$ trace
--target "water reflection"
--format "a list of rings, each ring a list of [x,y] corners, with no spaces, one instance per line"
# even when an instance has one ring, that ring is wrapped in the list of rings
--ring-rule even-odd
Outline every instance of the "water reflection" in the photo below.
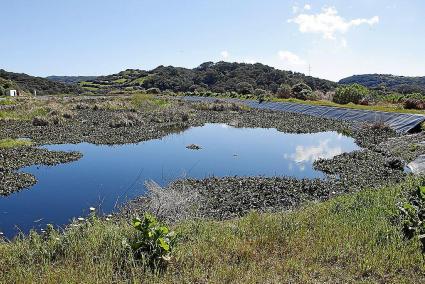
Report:
[[[84,215],[90,206],[99,207],[105,213],[111,212],[116,204],[120,204],[145,192],[144,181],[151,179],[163,185],[181,177],[203,178],[211,176],[290,176],[298,178],[324,178],[323,172],[313,170],[312,163],[316,158],[329,158],[341,153],[358,149],[352,138],[346,137],[334,132],[326,132],[310,134],[291,134],[279,132],[275,129],[247,128],[234,128],[224,124],[208,124],[201,127],[193,127],[181,133],[169,135],[163,138],[140,143],[115,146],[94,145],[86,143],[45,146],[52,150],[79,151],[83,153],[83,158],[75,162],[52,167],[34,166],[22,169],[37,176],[38,183],[30,189],[0,199],[0,230],[10,237],[17,231],[15,226],[25,232],[34,227],[38,228],[45,227],[46,223],[65,224],[70,218]],[[198,150],[186,149],[189,144],[201,145],[202,149]]]

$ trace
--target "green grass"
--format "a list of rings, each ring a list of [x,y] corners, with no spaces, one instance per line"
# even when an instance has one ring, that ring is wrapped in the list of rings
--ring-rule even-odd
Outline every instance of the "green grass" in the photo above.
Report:
[[[155,97],[155,96],[143,93],[137,93],[132,96],[131,100],[131,104],[136,108],[144,108],[161,107],[165,107],[169,105],[169,103],[167,100]]]
[[[14,148],[26,146],[29,146],[33,144],[31,141],[27,140],[19,139],[14,139],[8,138],[6,139],[0,139],[0,148]]]
[[[113,83],[120,84],[124,83],[128,80],[126,78],[122,78],[120,79],[114,80]]]
[[[11,99],[8,98],[0,100],[0,105],[11,105],[15,104]]]
[[[310,204],[298,210],[288,213],[261,214],[252,213],[242,218],[228,221],[211,221],[205,220],[189,221],[176,225],[174,229],[180,233],[180,241],[168,269],[162,275],[154,275],[134,260],[130,251],[123,245],[123,241],[135,233],[128,222],[121,220],[115,222],[96,219],[73,227],[63,235],[55,232],[43,237],[35,234],[9,242],[0,242],[0,282],[11,283],[111,283],[119,282],[174,283],[325,283],[377,282],[382,283],[425,283],[425,268],[418,240],[407,241],[403,239],[400,226],[395,220],[398,213],[397,205],[404,190],[415,187],[415,181],[409,181],[400,185],[377,190],[370,190],[339,197],[326,202]]]
[[[130,83],[132,85],[142,85],[143,83],[150,75],[142,77],[132,80]]]
[[[0,119],[9,120],[21,120],[26,121],[31,120],[35,117],[40,116],[45,116],[48,114],[48,110],[43,107],[35,107],[35,108],[28,110],[23,109],[11,110],[0,110]]]
[[[82,87],[86,90],[91,91],[96,91],[102,88],[105,88],[110,86],[108,85],[98,84],[96,83],[84,81],[83,81],[79,83],[81,87]]]

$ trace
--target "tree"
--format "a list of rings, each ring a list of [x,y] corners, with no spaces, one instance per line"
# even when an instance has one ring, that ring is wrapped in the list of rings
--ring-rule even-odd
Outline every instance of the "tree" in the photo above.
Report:
[[[357,104],[364,98],[369,95],[369,90],[365,87],[361,85],[357,84],[353,84],[349,85],[341,86],[337,88],[333,97],[333,101],[336,103],[342,104],[353,103]]]
[[[293,86],[291,91],[293,96],[298,99],[305,100],[306,100],[310,98],[312,94],[312,90],[311,87],[310,87],[304,83],[300,83]]]
[[[5,91],[6,91],[0,84],[0,96],[4,96],[5,95]]]
[[[279,98],[290,98],[291,96],[291,88],[289,84],[281,84],[276,93],[276,96]]]

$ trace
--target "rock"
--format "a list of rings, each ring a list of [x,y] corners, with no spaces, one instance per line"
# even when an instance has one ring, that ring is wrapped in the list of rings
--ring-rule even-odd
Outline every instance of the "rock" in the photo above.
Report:
[[[425,172],[425,155],[421,155],[415,159],[415,160],[411,162],[406,166],[411,169],[412,173],[417,174],[424,174]]]
[[[49,123],[46,119],[38,117],[35,117],[32,122],[32,125],[35,126],[47,126]]]
[[[397,158],[391,157],[392,158],[387,158],[385,161],[385,166],[386,166],[392,169],[400,169],[400,170],[404,169],[404,162],[401,160]]]
[[[189,144],[191,145],[187,145],[186,148],[193,150],[198,150],[202,149],[202,147],[198,145],[194,144]]]

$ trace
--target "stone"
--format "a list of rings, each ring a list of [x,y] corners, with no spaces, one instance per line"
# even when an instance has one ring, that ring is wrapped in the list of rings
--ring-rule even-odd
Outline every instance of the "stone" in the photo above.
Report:
[[[425,155],[420,155],[420,156],[415,159],[415,160],[411,162],[407,165],[411,170],[413,174],[424,174],[425,172]]]

